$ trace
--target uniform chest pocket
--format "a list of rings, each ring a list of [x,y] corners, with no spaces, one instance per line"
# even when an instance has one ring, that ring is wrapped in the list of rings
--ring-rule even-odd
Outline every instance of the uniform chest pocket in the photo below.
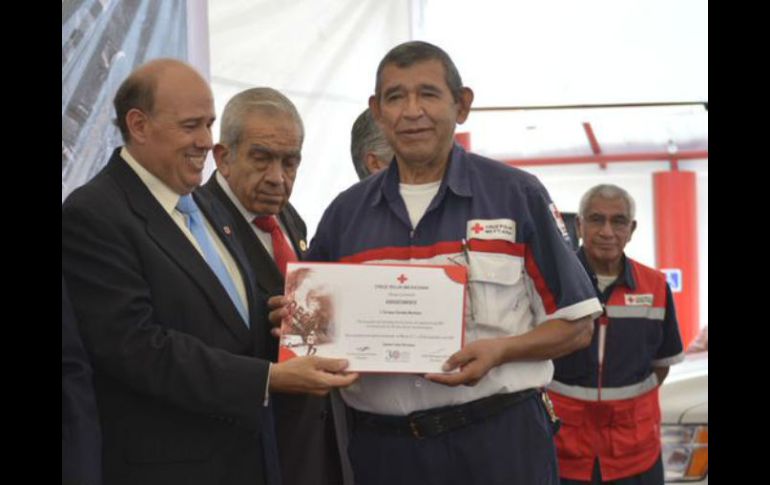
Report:
[[[525,319],[526,315],[530,313],[530,309],[526,294],[523,262],[521,258],[504,254],[489,253],[470,251],[468,255],[469,261],[469,288],[472,318],[478,324],[499,328],[508,334],[517,334],[523,331],[516,331]]]

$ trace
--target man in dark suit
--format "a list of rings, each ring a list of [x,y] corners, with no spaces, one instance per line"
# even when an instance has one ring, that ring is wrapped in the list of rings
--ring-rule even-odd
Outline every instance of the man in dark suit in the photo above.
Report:
[[[251,268],[256,269],[256,280],[261,292],[270,295],[283,294],[285,266],[288,261],[301,259],[307,249],[305,224],[293,206],[288,202],[300,162],[304,130],[300,116],[292,102],[280,92],[270,88],[252,88],[237,94],[228,102],[222,115],[220,143],[214,146],[214,155],[218,169],[203,188],[226,207],[234,222],[235,233],[245,250]],[[279,456],[284,485],[336,485],[353,483],[345,450],[339,450],[334,425],[344,425],[344,404],[335,396],[335,417],[329,396],[275,394],[274,399]]]
[[[103,434],[103,471],[105,484],[280,484],[270,396],[274,392],[306,392],[324,394],[333,387],[348,385],[358,376],[337,374],[348,364],[343,360],[301,357],[281,364],[271,364],[264,295],[253,286],[254,276],[243,251],[233,236],[233,223],[226,211],[203,193],[191,193],[200,184],[206,155],[212,146],[210,128],[214,120],[213,96],[207,83],[191,66],[166,58],[142,65],[124,81],[115,97],[116,118],[126,146],[115,151],[107,166],[85,185],[72,193],[62,207],[62,265],[84,342],[94,359],[95,387]]]
[[[101,485],[101,435],[99,426],[98,413],[93,387],[93,370],[79,334],[63,276],[62,279],[62,484]]]

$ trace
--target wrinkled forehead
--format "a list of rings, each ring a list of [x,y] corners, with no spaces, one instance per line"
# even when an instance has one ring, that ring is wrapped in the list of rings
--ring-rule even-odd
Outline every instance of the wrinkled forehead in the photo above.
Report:
[[[242,118],[238,143],[246,143],[260,140],[264,145],[278,148],[299,150],[302,146],[303,138],[302,128],[294,116],[286,112],[279,112],[268,114],[261,112],[251,112]]]
[[[300,145],[304,137],[304,127],[301,120],[298,115],[287,108],[274,103],[260,103],[249,105],[243,108],[240,115],[241,119],[241,128],[242,132],[255,131],[259,132],[269,129],[269,131],[278,130],[292,137],[299,137]]]
[[[394,62],[385,65],[380,75],[380,89],[382,93],[389,88],[399,84],[430,84],[443,89],[449,89],[446,79],[446,73],[443,65],[440,60],[434,59],[427,59],[418,61],[408,65],[401,66]]]
[[[623,215],[630,217],[630,208],[625,200],[621,197],[607,198],[597,194],[592,197],[586,210],[586,215],[599,214],[610,216]]]

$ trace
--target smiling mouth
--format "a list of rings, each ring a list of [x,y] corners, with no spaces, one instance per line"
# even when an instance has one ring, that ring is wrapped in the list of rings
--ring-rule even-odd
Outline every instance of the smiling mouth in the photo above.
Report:
[[[206,157],[206,153],[201,155],[185,155],[185,159],[198,170],[203,170],[205,163]]]

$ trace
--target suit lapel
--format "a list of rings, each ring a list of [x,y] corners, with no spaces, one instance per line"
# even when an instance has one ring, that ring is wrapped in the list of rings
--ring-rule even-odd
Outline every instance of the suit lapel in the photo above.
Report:
[[[250,222],[246,221],[242,214],[225,193],[216,181],[214,174],[204,187],[215,196],[230,213],[236,227],[236,231],[244,236],[240,238],[244,248],[256,282],[260,289],[267,295],[283,294],[283,277],[273,259],[253,232]]]
[[[232,226],[233,222],[227,215],[222,213],[222,208],[216,204],[209,194],[201,190],[196,190],[194,195],[201,209],[205,214],[217,234],[233,257],[240,271],[243,283],[245,287],[249,305],[250,327],[262,326],[261,319],[265,309],[261,301],[257,301],[257,294],[253,285],[254,277],[254,271],[250,266],[248,259],[242,247],[236,237]]]
[[[125,161],[124,162],[117,153],[111,161],[113,175],[126,193],[128,202],[134,212],[146,225],[147,233],[164,252],[181,267],[202,290],[211,304],[221,316],[229,329],[239,338],[249,340],[248,330],[226,291],[206,262]]]
[[[203,188],[203,192],[207,192],[212,199],[216,199],[229,214],[235,229],[236,236],[245,252],[245,263],[249,270],[250,277],[257,287],[255,291],[267,297],[274,294],[283,294],[283,278],[274,262],[254,233],[250,224],[225,193],[217,181],[215,172]],[[258,323],[255,323],[255,316],[252,314],[252,332],[255,348],[265,356],[273,360],[277,359],[278,340],[269,333],[270,324],[263,323],[267,314],[267,308],[262,309],[263,315],[259,315]]]

